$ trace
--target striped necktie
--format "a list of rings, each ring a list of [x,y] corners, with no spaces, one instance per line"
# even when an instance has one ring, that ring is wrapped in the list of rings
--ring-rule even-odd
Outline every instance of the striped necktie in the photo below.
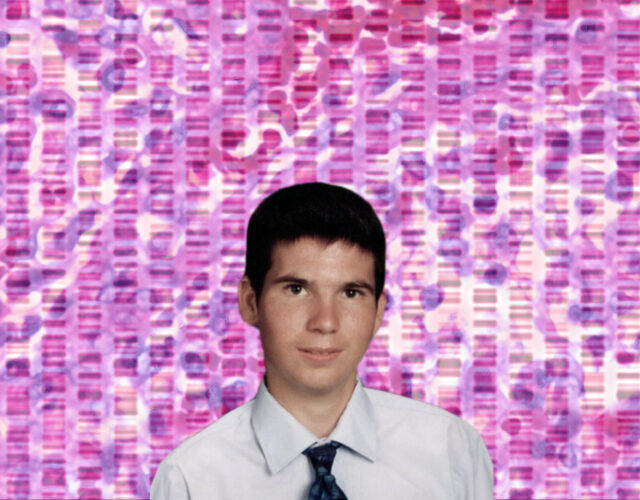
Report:
[[[311,486],[309,493],[308,500],[347,500],[346,496],[336,483],[335,477],[331,473],[332,466],[336,453],[336,449],[341,446],[340,443],[331,441],[323,445],[308,448],[302,452],[310,459],[315,471],[315,479]]]

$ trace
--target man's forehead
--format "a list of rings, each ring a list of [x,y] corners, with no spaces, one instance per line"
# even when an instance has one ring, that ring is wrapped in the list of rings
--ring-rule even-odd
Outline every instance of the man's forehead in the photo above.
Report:
[[[373,279],[374,267],[374,258],[373,253],[352,242],[339,239],[331,241],[324,239],[303,237],[293,241],[283,241],[276,244],[272,250],[271,269],[276,265],[280,273],[288,273],[301,261],[307,261],[312,257],[318,257],[315,250],[320,249],[322,254],[324,250],[330,249],[331,258],[327,260],[334,260],[337,265],[343,255],[350,260],[351,266],[342,272],[349,271],[350,275],[363,275],[358,279]],[[321,265],[319,260],[312,259],[302,268],[296,270],[302,273],[316,271],[315,264]],[[312,251],[310,256],[305,251]],[[324,267],[325,272],[331,270]],[[294,253],[295,249],[301,253]]]

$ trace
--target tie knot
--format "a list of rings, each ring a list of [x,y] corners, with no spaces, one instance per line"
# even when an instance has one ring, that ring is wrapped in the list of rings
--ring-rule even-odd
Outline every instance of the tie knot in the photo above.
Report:
[[[310,447],[303,451],[303,452],[311,461],[317,476],[322,476],[330,474],[332,466],[336,453],[337,448],[341,446],[341,444],[335,441],[331,441],[323,445]]]

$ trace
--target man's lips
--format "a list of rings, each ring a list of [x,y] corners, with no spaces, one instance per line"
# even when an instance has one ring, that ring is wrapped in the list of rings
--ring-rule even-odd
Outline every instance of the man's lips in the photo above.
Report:
[[[308,348],[302,347],[298,349],[300,350],[307,353],[316,354],[331,354],[335,353],[340,352],[340,350],[335,348],[320,348],[310,347]]]
[[[341,350],[333,348],[325,348],[307,347],[302,348],[298,348],[302,356],[308,360],[315,363],[324,363],[332,361],[338,357],[341,351]]]

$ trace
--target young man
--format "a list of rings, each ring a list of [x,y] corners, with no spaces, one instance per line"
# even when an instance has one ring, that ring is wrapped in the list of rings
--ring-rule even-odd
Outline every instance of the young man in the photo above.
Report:
[[[152,485],[151,500],[249,499],[298,500],[333,499],[368,500],[491,500],[493,479],[491,459],[481,438],[469,424],[442,409],[393,394],[364,388],[357,376],[357,367],[383,318],[386,301],[383,291],[385,272],[385,240],[382,225],[368,202],[345,188],[319,183],[311,183],[284,188],[265,198],[253,214],[248,225],[245,275],[237,288],[242,319],[260,330],[266,373],[254,400],[232,411],[180,445],[162,462]]]

